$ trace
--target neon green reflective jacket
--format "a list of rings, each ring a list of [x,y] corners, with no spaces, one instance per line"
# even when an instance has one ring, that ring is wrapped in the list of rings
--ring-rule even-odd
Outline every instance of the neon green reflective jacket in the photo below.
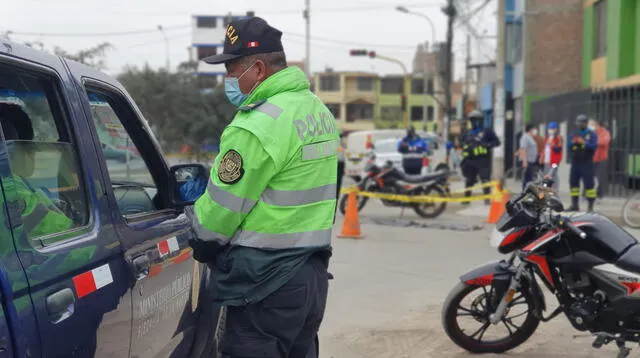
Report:
[[[339,144],[338,131],[334,117],[324,104],[309,89],[309,82],[298,67],[290,67],[276,73],[259,85],[239,109],[235,118],[222,135],[219,154],[212,169],[206,193],[195,202],[194,209],[197,218],[196,229],[199,239],[229,246],[218,261],[219,272],[215,278],[219,283],[216,298],[229,304],[238,304],[258,301],[286,282],[313,252],[330,248],[336,201],[337,157]]]

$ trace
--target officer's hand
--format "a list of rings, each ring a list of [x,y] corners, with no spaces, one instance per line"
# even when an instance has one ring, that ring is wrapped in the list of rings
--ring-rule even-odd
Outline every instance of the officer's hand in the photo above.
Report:
[[[193,239],[189,239],[189,245],[193,251],[193,256],[196,261],[204,263],[210,263],[214,262],[218,253],[220,249],[220,245],[216,243],[212,242],[206,242],[201,240]]]

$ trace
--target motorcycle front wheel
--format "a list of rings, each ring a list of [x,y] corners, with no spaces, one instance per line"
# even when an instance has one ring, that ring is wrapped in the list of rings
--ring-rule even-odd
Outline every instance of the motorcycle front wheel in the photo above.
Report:
[[[348,195],[343,195],[340,200],[339,207],[340,211],[343,216],[344,214],[345,216],[348,199]],[[360,197],[357,197],[358,204],[357,208],[359,213],[362,210],[368,201],[369,197],[367,197],[359,196]]]
[[[516,293],[508,307],[503,318],[498,324],[494,325],[489,321],[489,317],[494,311],[501,297],[494,297],[495,293],[490,286],[484,286],[470,285],[460,282],[449,294],[443,306],[442,315],[442,322],[445,332],[456,345],[472,353],[502,353],[517,347],[526,341],[536,330],[540,322],[534,312],[534,298],[521,292]],[[462,318],[468,323],[471,328],[463,328]]]

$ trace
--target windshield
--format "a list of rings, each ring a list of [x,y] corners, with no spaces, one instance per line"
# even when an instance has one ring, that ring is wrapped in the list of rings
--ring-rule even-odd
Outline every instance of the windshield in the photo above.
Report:
[[[383,140],[385,141],[380,141],[375,143],[374,148],[375,153],[384,153],[397,152],[397,142],[395,141]]]

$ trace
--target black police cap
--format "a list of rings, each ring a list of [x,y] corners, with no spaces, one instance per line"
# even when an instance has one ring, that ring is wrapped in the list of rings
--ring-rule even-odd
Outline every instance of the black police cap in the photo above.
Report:
[[[281,40],[282,32],[271,26],[263,19],[259,17],[251,17],[230,22],[226,30],[223,53],[205,58],[203,61],[210,64],[221,64],[239,58],[251,55],[284,51]]]

